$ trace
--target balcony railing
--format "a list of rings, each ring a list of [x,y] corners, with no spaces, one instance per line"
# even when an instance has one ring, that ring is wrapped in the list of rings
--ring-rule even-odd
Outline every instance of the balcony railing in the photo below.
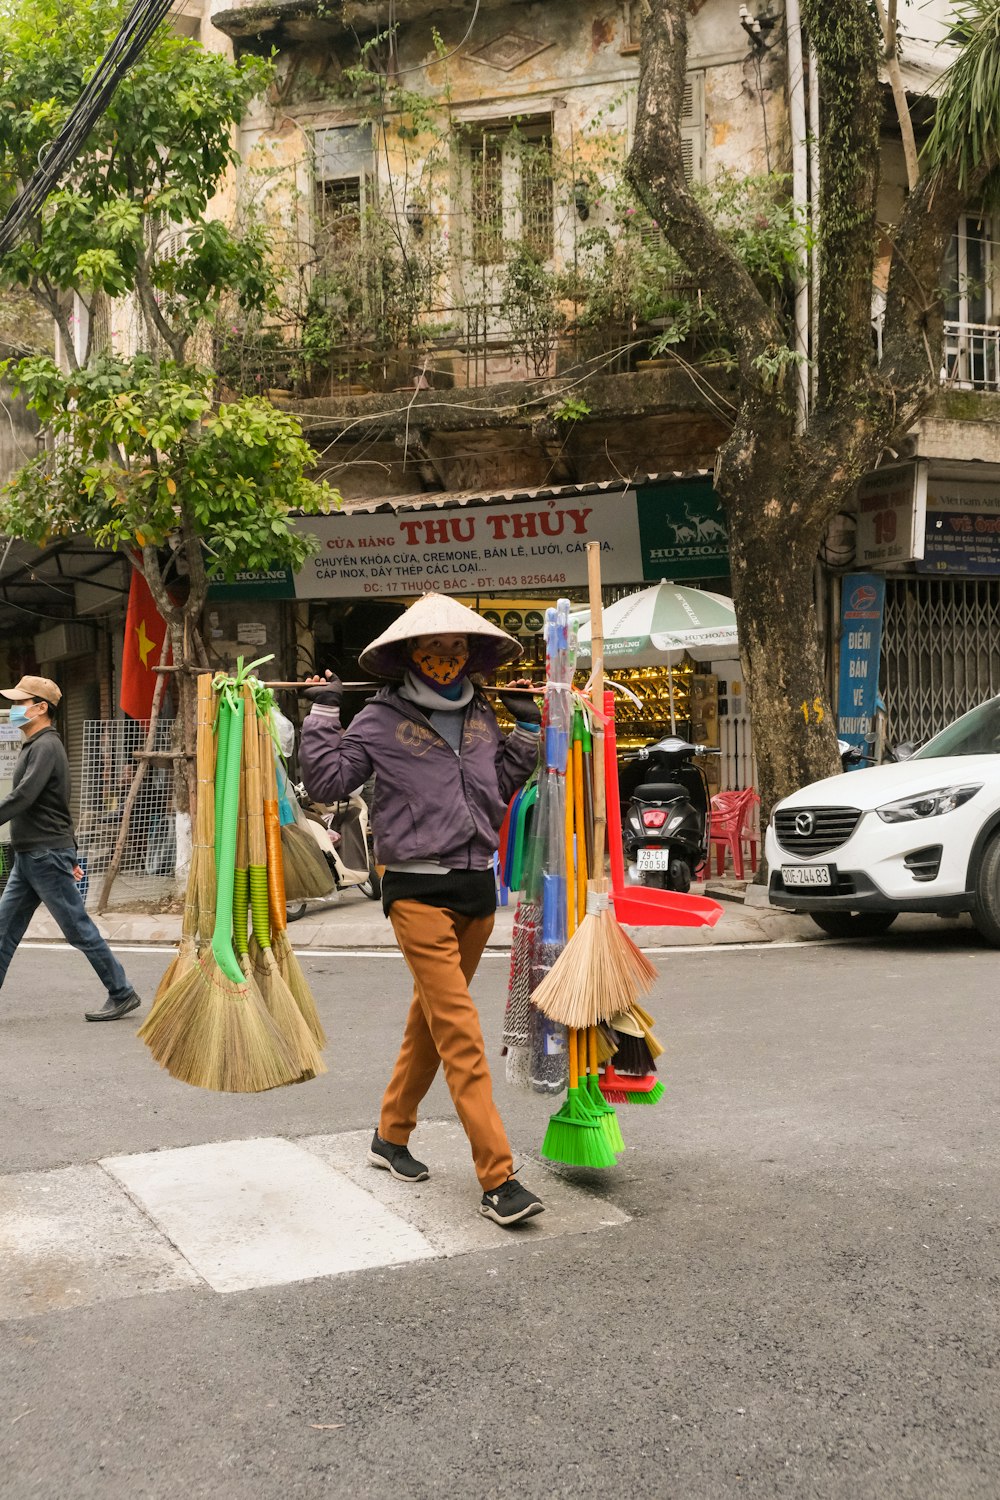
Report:
[[[228,346],[217,367],[228,385],[245,391],[310,397],[431,388],[473,388],[569,373],[617,374],[632,370],[649,359],[661,327],[629,320],[591,323],[574,316],[572,303],[562,303],[562,320],[523,318],[513,327],[499,303],[430,309],[407,343],[379,338],[373,331],[360,329],[356,337],[337,342],[321,352],[314,345],[308,354],[292,340],[269,340],[264,348],[251,340],[243,347]],[[686,359],[696,361],[704,355],[689,343],[679,346]]]
[[[942,383],[954,388],[971,390],[1000,391],[1000,325],[964,323],[945,321],[945,346]]]
[[[940,376],[940,384],[955,389],[976,390],[1000,392],[1000,325],[945,321],[944,326],[944,353]],[[877,361],[881,362],[883,350],[884,316],[884,300],[876,297],[873,303],[872,323],[874,347]]]

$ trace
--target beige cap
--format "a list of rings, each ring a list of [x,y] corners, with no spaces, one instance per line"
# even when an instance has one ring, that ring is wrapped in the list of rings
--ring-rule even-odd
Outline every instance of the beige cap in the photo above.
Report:
[[[61,702],[62,691],[55,682],[45,677],[26,675],[11,689],[0,690],[0,695],[15,702],[22,702],[34,699],[42,699],[55,708]]]
[[[505,631],[489,622],[458,601],[438,593],[428,593],[412,605],[360,654],[359,663],[362,670],[389,678],[401,678],[409,665],[404,644],[418,637],[435,634],[462,634],[469,637],[470,650],[469,671],[486,672],[522,656],[523,649],[519,642]]]

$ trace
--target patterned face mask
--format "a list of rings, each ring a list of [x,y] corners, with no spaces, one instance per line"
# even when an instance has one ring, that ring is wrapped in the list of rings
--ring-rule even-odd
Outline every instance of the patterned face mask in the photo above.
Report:
[[[447,654],[436,653],[424,647],[415,647],[411,653],[411,659],[420,674],[429,682],[442,686],[449,686],[464,675],[469,658],[469,651],[465,649]]]

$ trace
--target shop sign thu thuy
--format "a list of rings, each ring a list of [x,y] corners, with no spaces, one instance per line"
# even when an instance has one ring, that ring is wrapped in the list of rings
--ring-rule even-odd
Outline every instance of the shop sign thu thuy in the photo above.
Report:
[[[546,590],[585,584],[587,575],[586,543],[600,541],[604,582],[629,584],[643,577],[635,491],[612,496],[582,495],[505,504],[366,514],[352,513],[304,518],[299,524],[319,541],[317,552],[305,562],[295,581],[299,599],[410,596],[429,591],[459,593]]]

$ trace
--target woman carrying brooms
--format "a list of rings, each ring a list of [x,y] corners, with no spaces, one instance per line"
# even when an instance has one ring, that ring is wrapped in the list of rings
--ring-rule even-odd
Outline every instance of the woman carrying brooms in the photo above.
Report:
[[[361,669],[391,680],[343,731],[340,724],[341,682],[329,674],[306,691],[313,705],[303,727],[299,759],[307,792],[320,803],[343,799],[375,773],[373,818],[376,860],[386,867],[382,882],[383,904],[414,980],[414,994],[397,1063],[385,1094],[369,1158],[407,1183],[427,1179],[428,1171],[406,1148],[420,1105],[442,1063],[455,1108],[468,1137],[483,1194],[479,1212],[506,1228],[542,1211],[542,1203],[515,1179],[510,1145],[494,1101],[478,1013],[468,989],[493,926],[497,896],[492,861],[507,803],[535,768],[541,713],[531,693],[514,691],[500,694],[517,727],[505,737],[485,696],[474,687],[470,674],[488,673],[522,654],[516,640],[462,605],[441,595],[427,594],[361,653]]]

